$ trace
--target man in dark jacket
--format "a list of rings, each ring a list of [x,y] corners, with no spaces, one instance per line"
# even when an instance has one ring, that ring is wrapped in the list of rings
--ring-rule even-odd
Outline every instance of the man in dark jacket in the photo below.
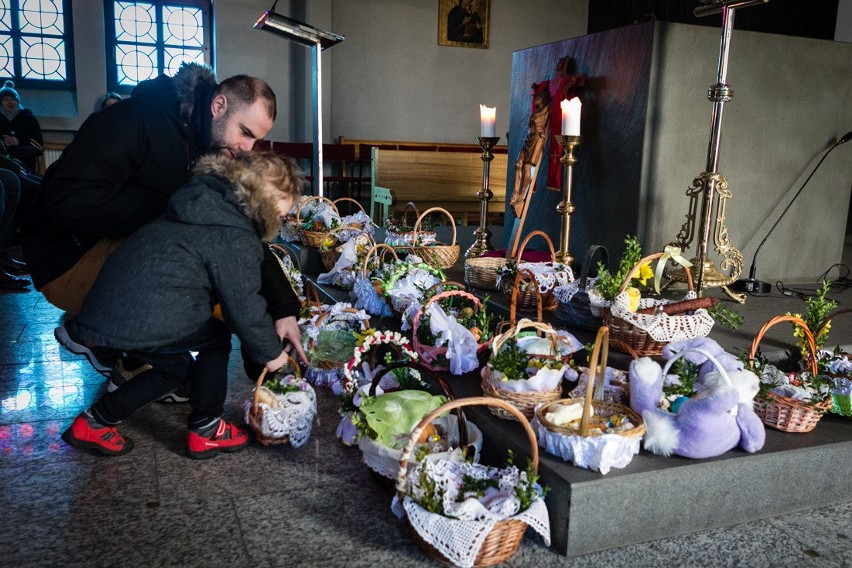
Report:
[[[208,67],[192,63],[183,65],[174,77],[162,76],[138,84],[132,96],[91,115],[81,127],[74,140],[47,170],[42,190],[24,229],[24,250],[34,284],[52,304],[72,314],[78,313],[106,258],[127,236],[164,213],[170,196],[189,179],[192,166],[204,153],[219,152],[232,157],[237,151],[248,151],[271,130],[276,114],[276,97],[265,81],[239,74],[218,84]],[[261,291],[280,337],[298,346],[300,339],[296,317],[299,301],[271,253],[263,261]],[[115,353],[94,354],[89,348],[72,340],[63,325],[56,330],[57,339],[75,353],[86,355],[98,371],[109,376]],[[144,280],[144,272],[136,276]]]

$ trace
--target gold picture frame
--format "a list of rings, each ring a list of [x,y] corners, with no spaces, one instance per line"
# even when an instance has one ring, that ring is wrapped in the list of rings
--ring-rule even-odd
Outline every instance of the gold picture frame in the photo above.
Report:
[[[487,49],[489,45],[490,11],[491,0],[439,0],[439,6],[438,45]]]

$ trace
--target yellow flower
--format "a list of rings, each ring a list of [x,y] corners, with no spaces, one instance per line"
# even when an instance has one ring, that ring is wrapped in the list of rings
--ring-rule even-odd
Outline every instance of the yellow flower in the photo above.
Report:
[[[654,273],[650,266],[650,261],[640,267],[638,276],[635,276],[634,279],[638,280],[643,286],[647,284],[648,279],[654,276]]]
[[[630,286],[626,291],[628,296],[628,307],[629,311],[634,312],[639,308],[639,304],[641,299],[641,295],[639,290]]]

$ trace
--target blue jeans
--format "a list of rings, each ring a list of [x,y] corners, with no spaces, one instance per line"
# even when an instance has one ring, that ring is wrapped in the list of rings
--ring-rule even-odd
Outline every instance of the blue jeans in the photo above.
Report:
[[[227,378],[228,360],[231,349],[231,334],[221,320],[211,318],[198,331],[174,344],[162,347],[152,351],[128,351],[129,356],[151,365],[152,369],[140,374],[114,391],[105,393],[90,409],[97,420],[106,425],[114,425],[124,420],[140,408],[172,392],[188,381],[191,385],[190,404],[192,410],[188,419],[190,429],[201,427],[222,416],[227,392]],[[191,352],[199,352],[193,360]]]

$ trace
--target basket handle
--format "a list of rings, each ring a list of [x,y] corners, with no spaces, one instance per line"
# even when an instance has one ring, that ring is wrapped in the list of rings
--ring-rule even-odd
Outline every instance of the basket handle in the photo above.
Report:
[[[668,359],[662,369],[662,376],[665,377],[673,364],[690,352],[699,353],[705,356],[708,360],[712,362],[717,370],[728,386],[733,386],[732,382],[727,372],[715,356],[701,348],[692,348],[690,349],[684,349],[677,353],[672,358]]]
[[[496,337],[492,343],[492,353],[496,355],[505,342],[510,338],[516,336],[522,331],[526,329],[534,329],[539,332],[549,335],[551,342],[551,347],[556,353],[558,335],[556,331],[551,325],[538,321],[534,321],[524,317],[508,330]]]
[[[459,282],[451,280],[443,280],[434,284],[425,290],[424,295],[427,295],[435,290],[440,287],[445,286],[455,286],[459,289],[463,291],[467,291],[467,286]]]
[[[416,312],[412,321],[412,335],[416,337],[421,316],[431,304],[440,299],[457,296],[467,298],[473,301],[477,311],[482,309],[482,304],[478,297],[464,290],[446,290],[429,298],[420,309]]]
[[[323,196],[307,196],[307,197],[299,202],[296,213],[296,217],[297,225],[301,225],[301,211],[305,206],[309,202],[313,200],[324,201],[328,202],[334,210],[339,216],[339,212],[334,202]]]
[[[822,334],[825,327],[836,317],[848,313],[852,313],[852,308],[845,308],[836,310],[832,313],[827,316],[822,324],[813,335],[815,340]]]
[[[450,221],[453,233],[452,241],[449,246],[456,246],[457,232],[455,220],[447,210],[439,207],[432,207],[423,212],[417,219],[413,228],[412,246],[417,246],[417,238],[421,223],[429,213],[436,212],[442,212]]]
[[[592,401],[596,384],[596,378],[598,373],[604,373],[608,362],[609,338],[609,329],[605,326],[601,326],[597,333],[593,349],[588,364],[589,372],[586,385],[586,390],[584,400],[583,413],[580,426],[580,436],[587,437],[589,433],[589,427],[591,416]]]
[[[536,298],[536,321],[543,321],[543,311],[541,294],[537,279],[534,273],[528,269],[519,269],[516,274],[510,298],[509,325],[514,326],[517,321],[517,311],[518,293],[520,286],[520,281],[522,276],[528,276],[531,280],[535,290]]]
[[[605,266],[608,265],[608,251],[603,245],[591,245],[586,251],[581,270],[581,275],[579,287],[579,291],[585,291],[589,269],[596,252],[600,251],[601,260]]]
[[[415,224],[420,215],[420,213],[415,203],[411,201],[407,202],[403,211],[403,222],[407,222],[409,211],[413,211],[415,219]]]
[[[749,361],[753,367],[754,361],[759,344],[768,330],[775,325],[782,322],[787,321],[794,323],[802,328],[808,343],[810,354],[810,361],[807,362],[811,365],[812,374],[816,377],[818,373],[817,364],[817,358],[814,337],[806,322],[800,318],[793,316],[784,315],[777,316],[767,321],[761,328],[753,340],[749,354]]]
[[[540,230],[533,230],[524,238],[517,250],[515,261],[519,265],[521,261],[523,252],[529,241],[535,236],[540,236],[545,240],[551,255],[551,261],[556,262],[556,255],[552,240],[550,238],[546,233]]]
[[[253,389],[252,412],[255,412],[259,403],[259,388],[263,383],[269,373],[268,368],[264,366],[256,382],[255,388]],[[298,379],[301,379],[301,374],[298,363],[287,353],[286,358],[285,366],[289,364],[292,367],[294,376]]]
[[[323,305],[319,297],[318,289],[311,279],[306,279],[305,284],[305,304],[309,306],[314,306],[319,309]]]
[[[637,263],[631,270],[626,277],[620,288],[619,293],[624,292],[627,288],[631,280],[643,265],[661,257],[667,253],[659,252],[647,256],[639,260]],[[690,292],[694,290],[691,270],[685,269],[684,271],[686,275],[688,289]]]
[[[335,206],[335,207],[339,212],[339,208],[337,208],[337,204],[343,201],[347,201],[350,202],[355,203],[358,208],[361,212],[366,213],[362,205],[356,200],[352,198],[346,197],[341,197],[336,199],[332,202]]]
[[[423,365],[415,361],[394,361],[383,368],[373,378],[369,391],[369,395],[375,397],[375,393],[381,378],[389,372],[399,368],[409,367],[429,376],[440,388],[445,395],[451,400],[457,399],[451,387],[444,378],[427,368]],[[465,448],[468,444],[468,437],[466,420],[464,412],[459,407],[455,413],[458,419],[458,423],[460,443],[460,447]]]
[[[371,248],[365,256],[362,267],[362,276],[366,277],[369,271],[368,268],[369,260],[374,254],[377,255],[377,251],[383,251],[381,255],[387,254],[388,251],[393,255],[395,260],[399,260],[394,248],[384,243],[377,243]]]
[[[425,416],[409,435],[408,441],[401,455],[396,487],[401,500],[405,494],[407,468],[410,457],[421,436],[423,429],[438,417],[454,409],[469,406],[490,406],[497,407],[513,415],[523,427],[530,445],[532,467],[534,472],[538,470],[539,456],[538,447],[535,434],[527,418],[514,406],[500,399],[480,396],[481,397],[469,397],[453,400],[442,405]]]
[[[280,256],[283,255],[289,257],[296,267],[297,269],[301,270],[300,262],[299,258],[293,250],[279,244],[275,243],[268,243],[267,246],[280,260]]]

